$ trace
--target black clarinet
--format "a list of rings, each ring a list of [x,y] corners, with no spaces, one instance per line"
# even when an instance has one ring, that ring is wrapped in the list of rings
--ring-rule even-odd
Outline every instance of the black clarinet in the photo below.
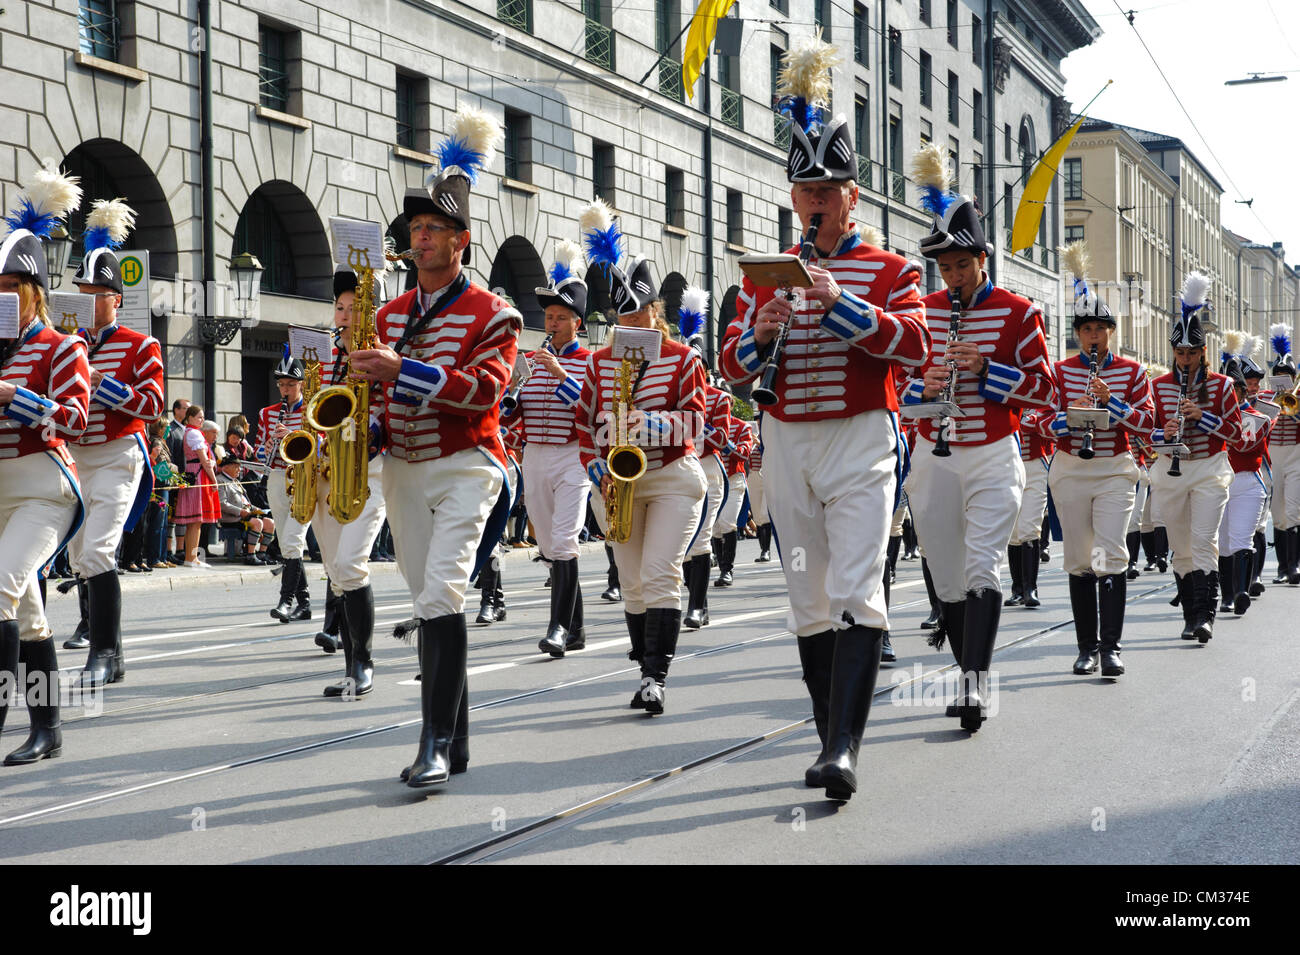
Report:
[[[1191,376],[1190,369],[1185,371],[1185,376],[1181,388],[1176,419],[1178,434],[1178,441],[1181,443],[1184,420],[1184,415],[1182,407],[1183,403],[1186,399]],[[1172,454],[1172,463],[1168,472],[1168,476],[1181,476],[1179,451],[1175,449]]]
[[[949,372],[949,377],[939,395],[939,401],[952,402],[955,397],[955,386],[958,370],[956,362],[950,357],[951,347],[959,339],[961,315],[960,291],[949,289],[950,307],[950,321],[945,353],[945,364]],[[945,414],[940,416],[936,424],[935,445],[932,451],[933,456],[947,457],[951,455],[948,437],[948,432],[951,426],[951,418]]]
[[[758,387],[754,388],[751,394],[755,403],[765,406],[777,404],[775,387],[783,356],[790,325],[794,319],[793,311],[788,322],[783,324],[774,340],[771,353],[763,369]],[[806,264],[815,254],[815,242],[822,218],[822,214],[813,214],[810,219],[810,224],[799,253],[799,260]],[[787,298],[793,302],[795,292],[791,288],[787,293]]]
[[[1078,454],[1082,460],[1090,460],[1095,457],[1094,443],[1095,427],[1090,423],[1086,428]],[[1090,349],[1090,371],[1086,393],[1090,397],[1094,410],[1096,407],[1096,400],[1091,391],[1098,372],[1098,347],[1095,343]]]

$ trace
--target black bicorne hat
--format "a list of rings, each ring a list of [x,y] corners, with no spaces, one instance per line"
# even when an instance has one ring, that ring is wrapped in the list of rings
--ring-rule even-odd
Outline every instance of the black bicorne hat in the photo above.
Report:
[[[655,300],[658,296],[654,283],[649,260],[633,256],[626,269],[619,266],[612,266],[610,270],[610,289],[611,299],[618,315],[628,315],[639,311]]]
[[[986,238],[972,199],[964,196],[956,196],[943,212],[935,217],[930,235],[920,241],[919,249],[925,257],[934,259],[944,252],[965,250],[975,254],[992,254],[993,248]]]
[[[0,244],[0,274],[17,274],[31,277],[48,293],[49,285],[44,247],[40,239],[33,233],[24,229],[10,233]]]
[[[304,368],[301,361],[291,356],[288,345],[286,344],[280,361],[275,370],[274,376],[278,379],[289,379],[299,381],[304,380]]]
[[[584,280],[574,272],[574,265],[581,262],[582,249],[570,240],[557,244],[556,260],[549,273],[551,285],[535,288],[535,294],[543,310],[552,305],[561,305],[572,310],[579,319],[585,318],[587,312],[588,290]]]
[[[790,182],[848,181],[857,179],[856,156],[848,122],[842,115],[818,129],[807,132],[797,124],[792,125],[790,150],[787,159],[787,177]]]
[[[1200,272],[1190,272],[1185,277],[1181,293],[1181,315],[1174,320],[1169,340],[1172,347],[1204,347],[1207,341],[1204,323],[1210,319],[1212,308],[1208,301],[1208,296],[1211,280]]]

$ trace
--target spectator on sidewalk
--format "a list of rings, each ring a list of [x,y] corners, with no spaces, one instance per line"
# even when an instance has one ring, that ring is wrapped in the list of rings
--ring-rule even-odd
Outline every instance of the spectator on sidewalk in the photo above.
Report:
[[[266,556],[266,547],[274,532],[274,523],[271,517],[253,507],[239,478],[241,460],[233,454],[227,454],[220,464],[217,479],[221,510],[221,527],[229,529],[236,528],[243,532],[244,554],[244,564],[255,565],[270,563]]]

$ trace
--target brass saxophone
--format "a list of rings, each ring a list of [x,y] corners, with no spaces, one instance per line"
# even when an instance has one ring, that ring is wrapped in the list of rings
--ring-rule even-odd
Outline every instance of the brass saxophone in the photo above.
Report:
[[[294,520],[303,525],[310,523],[316,506],[317,486],[317,434],[308,427],[301,427],[284,435],[279,446],[279,453],[289,466],[286,470],[286,490],[290,499],[290,514]],[[304,394],[304,410],[320,388],[321,365],[320,361],[307,361],[305,371]]]
[[[626,543],[631,536],[635,483],[645,472],[647,463],[643,450],[627,441],[627,416],[632,409],[632,362],[624,359],[617,374],[614,393],[611,399],[610,424],[614,431],[606,461],[614,484],[606,500],[607,540],[612,543]]]
[[[328,512],[340,524],[350,523],[360,516],[368,500],[370,386],[368,381],[353,374],[349,372],[343,384],[327,387],[315,395],[305,406],[304,419],[311,428],[325,435],[328,455],[321,474],[330,482],[327,500]],[[364,250],[353,249],[348,264],[357,274],[358,282],[351,326],[348,332],[348,355],[377,347],[376,303],[374,297],[374,271]],[[340,355],[341,362],[350,360]]]

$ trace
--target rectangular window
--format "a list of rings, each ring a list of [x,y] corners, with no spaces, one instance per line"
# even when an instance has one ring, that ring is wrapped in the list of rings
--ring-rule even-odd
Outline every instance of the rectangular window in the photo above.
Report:
[[[1085,240],[1085,228],[1081,225],[1067,225],[1064,229],[1064,239],[1067,244],[1073,242]]]
[[[677,37],[681,27],[681,17],[679,0],[655,0],[655,47],[661,56],[659,63],[659,91],[664,95],[678,102],[684,102],[680,41]]]
[[[497,0],[497,13],[498,19],[505,23],[530,33],[532,32],[532,5],[531,0]]]
[[[611,24],[612,12],[610,4],[601,0],[583,0],[583,8],[586,20],[584,57],[590,62],[607,70],[615,71],[615,36]]]
[[[531,182],[531,155],[530,118],[527,114],[507,109],[504,116],[504,141],[503,145],[504,173],[506,178],[524,182]]]
[[[1003,142],[1004,161],[1009,162],[1011,158],[1011,144],[1012,140],[1011,133],[1011,128],[1009,124],[1004,124],[1004,144]]]
[[[869,106],[868,99],[863,95],[854,95],[854,124],[853,128],[858,170],[856,178],[860,185],[869,185],[871,181],[869,152],[870,132]]]
[[[779,209],[778,214],[778,252],[790,248],[797,244],[797,239],[794,235],[793,216],[792,211],[787,209]]]
[[[920,0],[919,5],[919,16],[921,21],[927,25],[931,24],[931,0]]]
[[[976,66],[983,67],[983,52],[984,40],[981,19],[977,16],[973,16],[972,21],[971,33],[972,43],[972,57]]]
[[[282,31],[261,24],[259,28],[259,81],[260,103],[263,107],[280,111],[287,110],[289,79],[286,50],[287,44],[287,35]]]
[[[602,199],[611,206],[617,208],[615,197],[615,151],[612,145],[593,140],[592,169],[593,197]]]
[[[788,16],[789,12],[789,5],[788,0],[770,0],[770,5],[776,8],[783,14]]]
[[[902,89],[902,55],[901,32],[897,28],[891,27],[888,34],[888,63],[889,81],[892,86]]]
[[[923,119],[920,122],[920,138],[922,145],[931,142],[933,138],[932,124],[929,120]]]
[[[957,84],[958,80],[956,74],[950,71],[947,75],[947,86],[948,118],[949,122],[956,126],[960,126],[959,113],[959,96]]]
[[[948,159],[953,177],[950,189],[955,192],[959,192],[961,188],[961,184],[962,170],[960,160],[960,145],[957,139],[953,137],[949,137]]]
[[[414,149],[415,145],[417,90],[419,81],[415,78],[399,72],[396,76],[396,145]]]
[[[1015,210],[1013,200],[1013,185],[1007,182],[1004,186],[1004,191],[1002,203],[1003,207],[1004,227],[1009,236],[1012,229]]]
[[[983,108],[982,95],[979,90],[973,90],[972,106],[973,120],[972,133],[974,140],[978,142],[983,142]]]
[[[923,107],[932,107],[932,62],[931,55],[922,50],[919,55],[920,85],[920,102]]]
[[[982,157],[977,153],[973,159],[972,171],[973,193],[977,208],[982,210],[985,199],[984,192],[984,170]]]
[[[938,290],[936,260],[929,258],[925,258],[925,290],[927,294]]]
[[[814,24],[822,30],[822,39],[827,42],[831,41],[832,24],[831,19],[831,0],[814,0]]]
[[[862,4],[854,3],[854,59],[856,63],[865,66],[869,66],[869,53],[871,38],[868,8]]]
[[[726,196],[727,216],[727,241],[736,246],[744,246],[743,214],[742,195],[739,191],[727,190]]]
[[[79,0],[78,15],[79,49],[85,54],[116,62],[118,58],[120,46],[120,24],[116,8],[116,0]]]
[[[949,44],[955,48],[959,48],[958,29],[959,31],[958,12],[958,0],[947,0],[947,39]]]
[[[891,194],[896,200],[905,201],[905,180],[902,172],[903,166],[903,150],[901,120],[896,116],[891,116],[889,122],[889,158],[891,173]]]
[[[685,191],[684,172],[670,167],[666,169],[665,182],[665,224],[685,229]]]
[[[1066,158],[1064,164],[1064,181],[1065,187],[1064,200],[1079,200],[1083,199],[1082,184],[1082,158]]]

